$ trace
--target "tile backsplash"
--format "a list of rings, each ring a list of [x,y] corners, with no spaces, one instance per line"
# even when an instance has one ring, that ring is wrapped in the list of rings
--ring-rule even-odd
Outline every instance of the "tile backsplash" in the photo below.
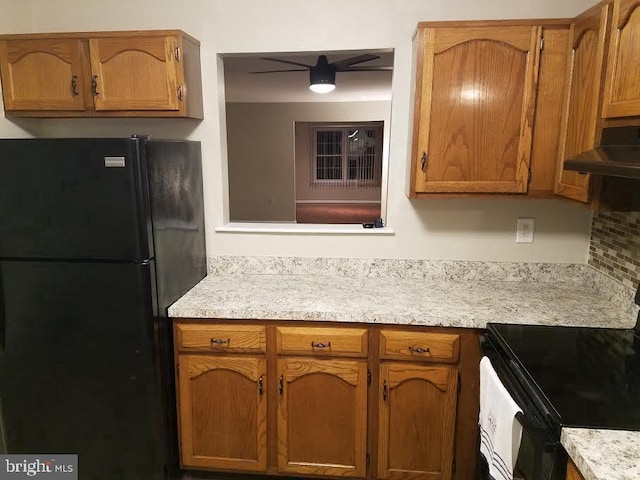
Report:
[[[599,213],[594,215],[593,219],[588,264],[621,282],[625,285],[633,288],[637,287],[640,280],[640,212],[614,212],[610,213]]]

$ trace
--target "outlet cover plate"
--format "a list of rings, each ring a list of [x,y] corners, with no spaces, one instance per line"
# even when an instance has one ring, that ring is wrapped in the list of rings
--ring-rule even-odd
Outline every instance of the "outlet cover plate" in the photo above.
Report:
[[[516,239],[516,243],[533,243],[534,239],[535,223],[535,218],[518,218],[517,223]]]

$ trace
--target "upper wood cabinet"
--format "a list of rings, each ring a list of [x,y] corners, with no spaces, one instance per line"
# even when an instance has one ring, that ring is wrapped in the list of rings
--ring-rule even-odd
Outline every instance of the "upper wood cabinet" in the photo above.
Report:
[[[146,32],[107,32],[58,34],[14,35],[0,37],[0,66],[6,115],[39,117],[116,116],[179,117],[203,118],[200,67],[199,42],[180,31],[150,31]]]
[[[184,89],[182,73],[177,67],[179,58],[177,41],[174,36],[151,36],[147,37],[123,38],[89,38],[89,46],[91,58],[91,66],[96,110],[163,110],[178,111],[182,94],[180,89]]]
[[[527,191],[540,49],[541,27],[529,25],[508,25],[497,23],[484,26],[454,26],[448,27],[420,24],[417,39],[417,63],[410,196],[438,192],[499,193],[522,193]]]
[[[591,188],[590,175],[577,172],[563,170],[564,160],[594,148],[598,140],[599,103],[607,23],[608,5],[598,5],[578,17],[571,27],[572,37],[571,48],[568,67],[569,81],[566,93],[558,157],[557,177],[555,191],[558,195],[584,202],[589,202],[591,198]]]
[[[617,117],[640,116],[640,0],[615,0],[613,4],[611,35],[609,45],[602,115],[606,118]]]
[[[85,77],[83,73],[83,46],[81,41],[76,39],[18,39],[14,40],[0,41],[0,71],[5,110],[9,111],[20,110],[81,111],[86,108],[83,94]]]

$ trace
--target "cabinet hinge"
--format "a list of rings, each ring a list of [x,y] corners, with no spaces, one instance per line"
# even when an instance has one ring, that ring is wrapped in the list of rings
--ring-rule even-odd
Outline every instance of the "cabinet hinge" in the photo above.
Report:
[[[368,370],[367,373],[367,384],[370,385],[372,381],[372,374],[371,370]]]
[[[461,389],[461,378],[460,374],[458,374],[457,383],[457,388],[458,394],[460,393]]]
[[[367,453],[366,456],[366,466],[369,467],[371,462],[370,454]]]
[[[528,173],[528,178],[527,182],[528,184],[531,183],[532,175],[531,170],[529,170]]]
[[[174,53],[175,59],[178,62],[182,61],[181,60],[181,51],[179,46],[176,46],[174,50]]]
[[[542,51],[544,48],[544,37],[542,37],[540,38],[540,42],[539,49]]]
[[[455,474],[456,470],[456,462],[457,461],[453,460],[452,465],[452,474]]]

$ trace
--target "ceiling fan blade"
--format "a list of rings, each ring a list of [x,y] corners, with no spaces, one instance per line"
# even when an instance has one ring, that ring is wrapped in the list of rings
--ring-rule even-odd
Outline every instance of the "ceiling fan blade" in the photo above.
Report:
[[[277,62],[294,65],[303,67],[307,68],[311,68],[311,65],[309,65],[297,62],[286,60],[269,57],[262,57],[259,59],[263,60]]]
[[[305,69],[289,69],[285,70],[277,70],[265,71],[261,71],[247,72],[250,74],[258,74],[271,73],[292,72],[306,72],[309,70]]]
[[[392,71],[394,67],[386,66],[380,66],[362,67],[354,66],[356,67],[351,67],[339,69],[336,71],[341,72],[357,72],[378,71]]]
[[[358,56],[349,58],[331,63],[331,65],[339,70],[346,67],[357,64],[381,58],[378,55],[368,54]]]

